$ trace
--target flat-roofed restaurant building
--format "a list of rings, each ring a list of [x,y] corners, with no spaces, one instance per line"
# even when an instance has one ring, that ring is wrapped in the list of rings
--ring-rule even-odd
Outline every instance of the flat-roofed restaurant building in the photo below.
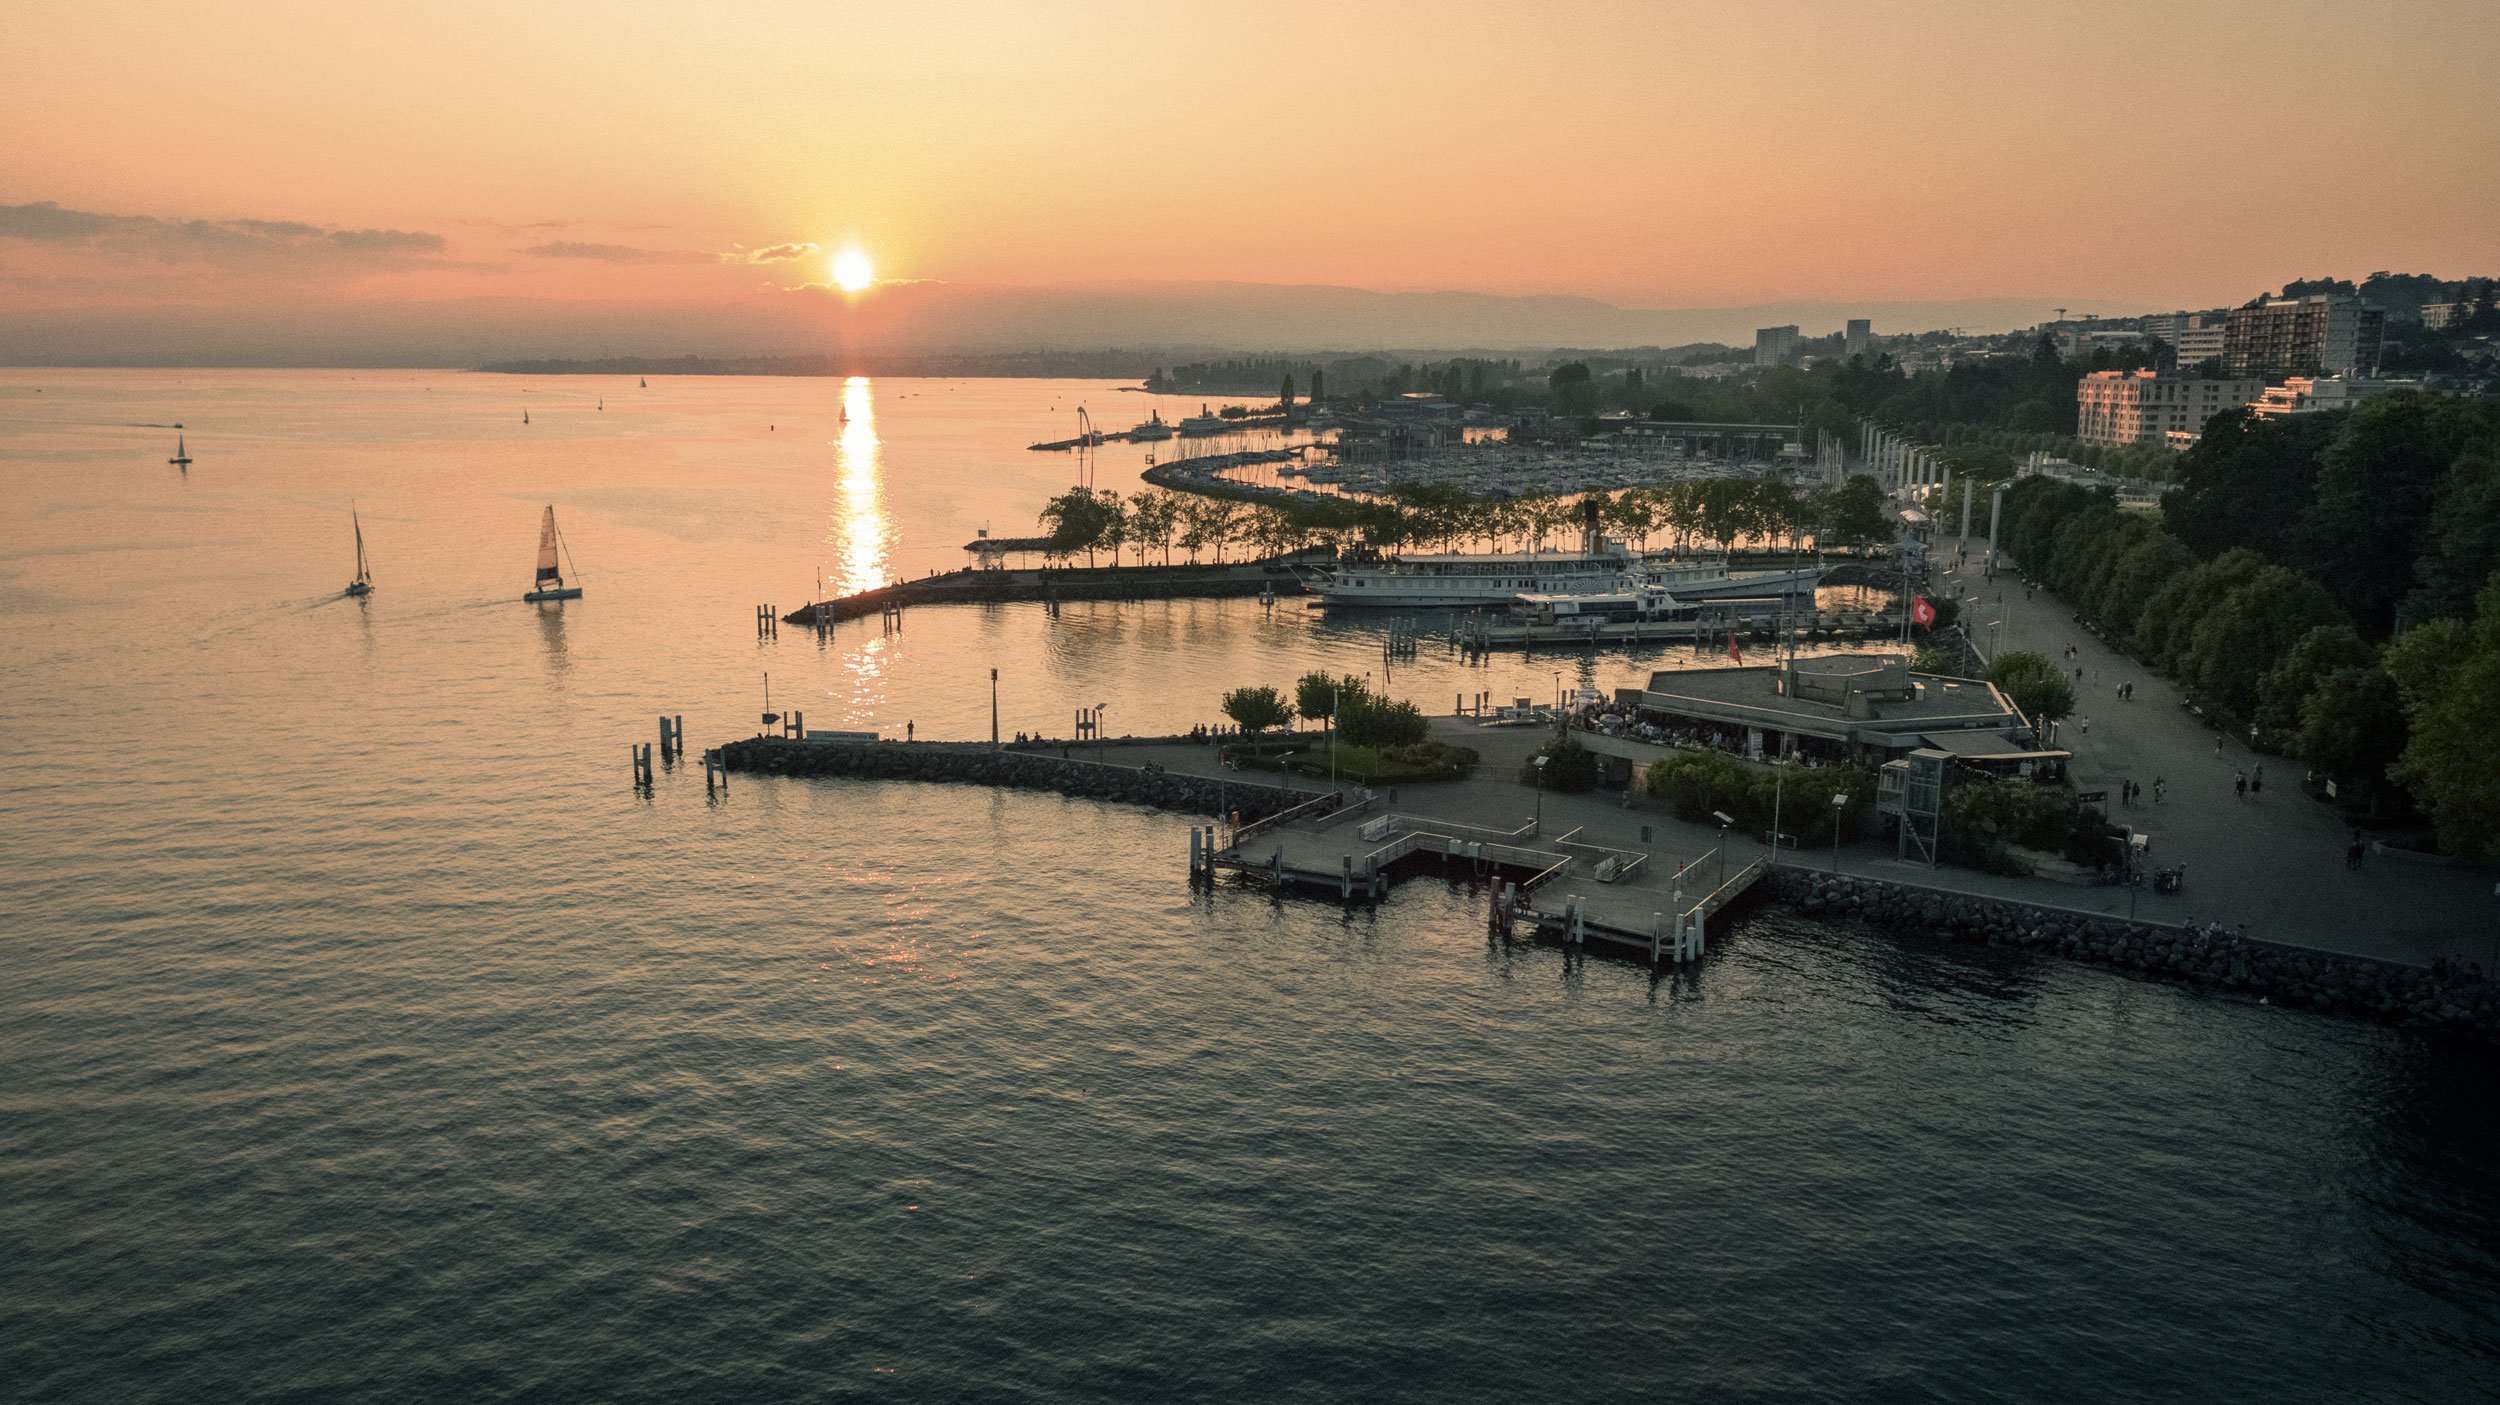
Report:
[[[2060,767],[2070,753],[2039,745],[2024,718],[1991,683],[1914,673],[1901,655],[1841,655],[1798,659],[1766,666],[1739,666],[1654,672],[1645,688],[1621,690],[1617,700],[1635,708],[1639,723],[1620,729],[1624,739],[1647,742],[1659,752],[1679,741],[1697,741],[1758,758],[1790,755],[1878,764],[1918,749],[1938,749],[1984,771],[2023,775]],[[1603,744],[1617,737],[1594,738],[1590,749],[1639,761],[1646,756]]]

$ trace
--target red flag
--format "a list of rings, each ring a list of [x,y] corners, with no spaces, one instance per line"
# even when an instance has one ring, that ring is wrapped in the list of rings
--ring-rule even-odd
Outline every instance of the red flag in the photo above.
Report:
[[[1923,628],[1931,627],[1936,617],[1936,610],[1921,596],[1914,596],[1912,607],[1912,622]]]
[[[1732,661],[1740,665],[1743,661],[1735,634],[1731,631],[1728,638],[1728,655]]]

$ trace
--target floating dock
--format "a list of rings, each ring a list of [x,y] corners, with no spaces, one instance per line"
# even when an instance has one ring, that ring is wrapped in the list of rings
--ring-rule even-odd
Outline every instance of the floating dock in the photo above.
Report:
[[[1702,956],[1710,924],[1770,870],[1766,859],[1726,872],[1721,850],[1661,867],[1650,852],[1582,842],[1577,828],[1547,839],[1534,821],[1506,831],[1462,824],[1439,817],[1381,810],[1376,792],[1340,790],[1233,830],[1223,845],[1192,835],[1192,871],[1206,876],[1225,869],[1354,902],[1384,898],[1395,879],[1413,874],[1462,872],[1489,882],[1488,930],[1502,938],[1525,935],[1572,946],[1600,944],[1655,962],[1683,962]]]

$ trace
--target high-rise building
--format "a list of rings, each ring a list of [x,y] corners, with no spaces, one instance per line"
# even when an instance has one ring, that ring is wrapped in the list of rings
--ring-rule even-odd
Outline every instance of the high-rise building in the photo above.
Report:
[[[2145,334],[2160,338],[2176,351],[2176,365],[2183,370],[2224,356],[2228,309],[2200,312],[2179,312],[2145,317],[2143,325]]]
[[[1870,355],[1872,348],[1871,319],[1849,319],[1846,324],[1843,349],[1844,358]]]
[[[2077,387],[2078,422],[2077,437],[2086,444],[2121,447],[2143,444],[2191,445],[2213,415],[2244,405],[2265,391],[2262,378],[2212,379],[2148,371],[2099,371],[2082,376]]]
[[[2376,395],[2424,389],[2420,381],[2334,377],[2325,378],[2289,377],[2280,385],[2266,388],[2248,408],[2259,419],[2273,419],[2291,415],[2326,412],[2348,408]]]
[[[1799,341],[1799,328],[1794,324],[1781,327],[1757,329],[1753,363],[1758,367],[1785,365],[1795,359]]]
[[[2294,298],[2271,298],[2230,310],[2226,320],[2222,358],[2227,371],[2234,376],[2315,376],[2368,371],[2376,365],[2384,318],[2378,309],[2365,307],[2355,295],[2331,293]]]

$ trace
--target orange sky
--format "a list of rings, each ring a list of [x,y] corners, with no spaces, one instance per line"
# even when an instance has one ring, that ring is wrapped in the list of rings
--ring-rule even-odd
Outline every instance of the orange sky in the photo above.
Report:
[[[733,256],[778,244],[863,245],[886,277],[986,283],[1193,278],[1592,296],[1635,307],[2058,294],[2188,307],[2238,301],[2296,275],[2500,272],[2500,4],[1779,4],[1108,5],[892,3],[177,4],[11,0],[0,18],[0,207],[50,203],[81,219],[0,220],[0,310],[265,296],[723,299],[825,278],[823,258],[751,264]]]

